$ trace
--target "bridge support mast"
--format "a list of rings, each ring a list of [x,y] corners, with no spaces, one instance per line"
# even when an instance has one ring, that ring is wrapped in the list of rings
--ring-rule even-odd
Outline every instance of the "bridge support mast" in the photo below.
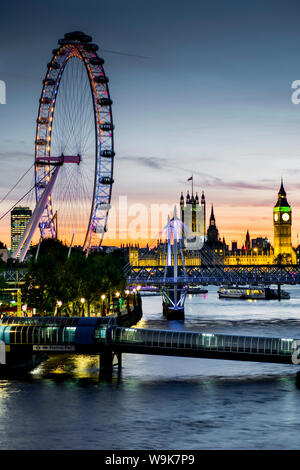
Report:
[[[34,234],[35,230],[38,225],[43,212],[47,203],[57,177],[60,166],[57,166],[54,171],[37,205],[36,206],[31,218],[22,236],[18,246],[11,257],[15,259],[19,256],[19,261],[23,262],[26,255]]]

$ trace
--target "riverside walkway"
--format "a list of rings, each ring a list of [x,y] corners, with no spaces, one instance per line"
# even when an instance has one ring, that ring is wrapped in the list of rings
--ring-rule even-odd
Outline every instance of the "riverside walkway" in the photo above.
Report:
[[[119,367],[122,353],[176,356],[274,363],[289,364],[300,364],[298,359],[300,340],[290,338],[232,335],[183,331],[134,328],[117,326],[115,317],[37,317],[30,318],[20,317],[4,317],[0,323],[0,364],[10,367],[24,362],[24,358],[36,357],[42,354],[100,354],[100,367],[102,371],[112,369],[114,356],[119,359]]]

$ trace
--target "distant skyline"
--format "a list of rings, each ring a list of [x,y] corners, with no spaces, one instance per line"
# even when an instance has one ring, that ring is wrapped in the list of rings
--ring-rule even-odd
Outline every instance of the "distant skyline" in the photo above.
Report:
[[[150,3],[92,0],[84,3],[77,0],[51,3],[29,0],[1,4],[0,57],[0,79],[6,83],[6,104],[0,104],[0,200],[33,162],[36,119],[40,94],[46,66],[59,39],[68,31],[81,30],[91,35],[100,48],[99,54],[104,58],[113,102],[116,156],[112,203],[117,205],[119,197],[126,195],[130,204],[141,203],[150,208],[151,203],[179,204],[180,193],[190,189],[189,176],[194,175],[194,191],[205,192],[208,222],[212,202],[220,236],[229,244],[234,240],[241,244],[248,229],[252,238],[268,236],[273,243],[272,213],[282,178],[293,213],[292,240],[295,247],[300,229],[300,106],[292,103],[292,81],[300,80],[299,33],[300,4],[297,0],[235,1],[154,1]],[[29,172],[23,188],[18,188],[0,208],[0,216],[28,190],[33,181],[33,172]],[[10,215],[0,222],[0,240],[10,245]],[[35,198],[31,196],[20,203],[33,207]],[[103,244],[113,243],[109,230]]]

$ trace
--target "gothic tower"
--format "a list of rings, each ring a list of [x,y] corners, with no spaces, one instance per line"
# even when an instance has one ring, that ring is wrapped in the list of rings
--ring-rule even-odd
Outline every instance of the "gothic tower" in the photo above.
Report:
[[[202,193],[201,200],[201,204],[203,216],[203,235],[206,236],[206,203],[205,199],[204,190]]]
[[[247,230],[246,238],[245,241],[245,245],[247,251],[248,249],[248,252],[251,248],[250,241],[250,237],[249,230]]]
[[[292,215],[291,207],[287,201],[286,197],[286,193],[283,184],[282,179],[280,189],[278,193],[278,199],[276,204],[273,210],[273,218],[274,240],[274,256],[276,260],[288,263],[295,263],[295,253],[292,247],[291,237]],[[283,259],[278,260],[279,255]]]
[[[213,209],[213,205],[212,204],[211,210],[210,221],[209,226],[207,230],[207,241],[209,245],[214,246],[218,243],[219,234],[216,225],[216,223]]]
[[[192,248],[196,249],[196,245],[200,244],[199,247],[200,248],[206,234],[205,221],[205,197],[203,192],[200,202],[198,194],[196,192],[196,196],[188,194],[190,193],[187,190],[186,200],[184,200],[183,192],[182,194],[181,192],[180,203],[181,220],[183,224],[182,232],[183,230],[183,236],[186,248]]]

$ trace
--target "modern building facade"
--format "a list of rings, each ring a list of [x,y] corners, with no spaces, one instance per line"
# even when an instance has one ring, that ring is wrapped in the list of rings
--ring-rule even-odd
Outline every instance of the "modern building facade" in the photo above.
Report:
[[[24,231],[32,215],[32,212],[29,207],[23,207],[19,206],[14,208],[11,212],[11,250],[13,253],[18,246]]]

